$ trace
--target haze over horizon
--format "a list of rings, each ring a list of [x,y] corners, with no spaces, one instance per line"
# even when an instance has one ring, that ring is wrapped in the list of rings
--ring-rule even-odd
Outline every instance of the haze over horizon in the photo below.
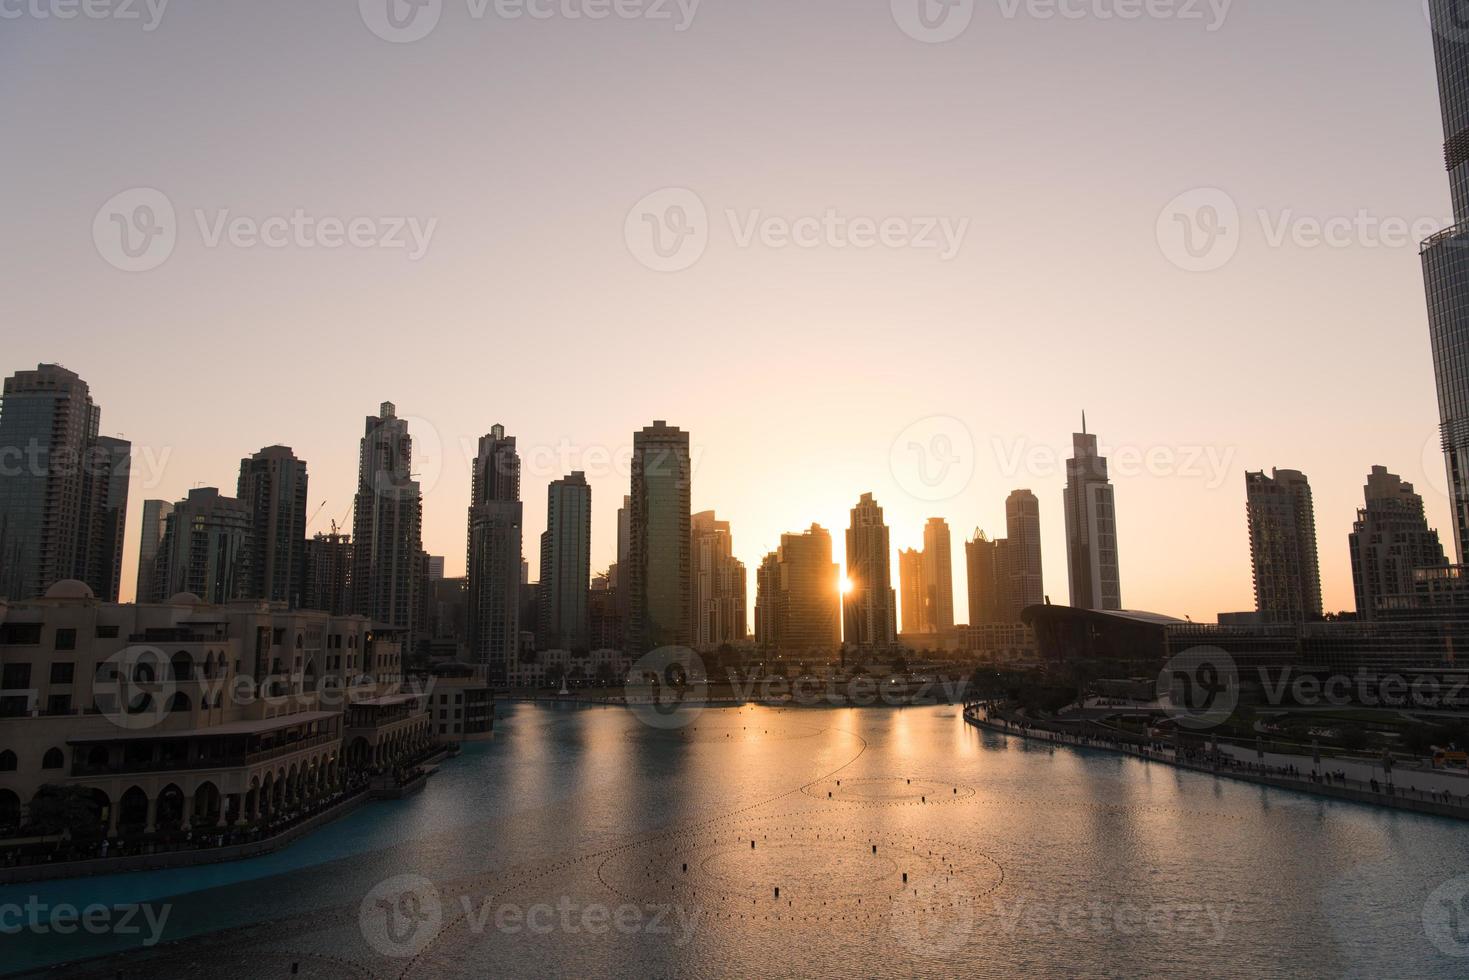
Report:
[[[953,531],[955,620],[968,620],[962,542],[976,527],[1003,536],[1005,495],[1026,486],[1040,497],[1047,595],[1068,602],[1061,485],[1082,410],[1111,462],[1118,512],[1123,606],[1201,619],[1252,607],[1244,471],[1298,468],[1312,481],[1326,609],[1353,608],[1346,540],[1369,468],[1380,463],[1414,483],[1453,558],[1416,232],[1449,219],[1429,29],[1419,4],[1283,5],[1241,0],[1200,20],[1037,17],[1038,4],[980,3],[959,37],[930,44],[904,33],[888,4],[699,3],[658,18],[503,18],[449,2],[432,32],[408,44],[376,37],[357,3],[303,8],[274,0],[245,8],[166,7],[152,31],[133,21],[20,17],[0,26],[0,79],[15,96],[0,107],[10,179],[0,190],[10,233],[0,239],[7,373],[59,361],[89,382],[107,434],[124,434],[134,445],[122,598],[131,597],[142,502],[210,484],[232,494],[240,459],[271,443],[291,446],[309,465],[311,534],[350,516],[362,419],[390,400],[410,422],[425,491],[423,547],[462,574],[473,443],[496,422],[517,438],[523,459],[524,551],[534,569],[548,481],[582,468],[593,488],[593,569],[611,562],[633,431],[660,418],[693,434],[693,507],[729,519],[753,605],[755,567],[783,533],[823,524],[841,561],[849,508],[869,490],[884,509],[896,551],[921,545],[924,520],[944,516]],[[157,267],[129,273],[99,251],[93,222],[109,200],[134,188],[155,188],[176,212],[176,245]],[[701,206],[707,243],[685,268],[663,272],[632,236],[641,202],[660,194]],[[245,228],[300,211],[315,221],[400,223],[401,246],[252,245]],[[1233,203],[1238,253],[1204,272],[1168,238],[1177,200]],[[937,436],[948,438],[958,476],[934,491],[911,469]],[[895,219],[915,243],[862,245],[855,225]],[[1345,229],[1342,241],[1313,244],[1311,221]]]

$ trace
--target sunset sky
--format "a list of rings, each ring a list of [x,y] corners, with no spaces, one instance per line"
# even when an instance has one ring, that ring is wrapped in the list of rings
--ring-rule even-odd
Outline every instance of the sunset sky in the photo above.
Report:
[[[443,0],[434,28],[404,44],[375,35],[373,1],[167,5],[152,31],[145,3],[138,19],[0,18],[0,200],[4,374],[54,360],[81,374],[102,408],[102,430],[135,444],[123,597],[131,597],[142,501],[212,484],[232,493],[241,456],[280,442],[309,462],[312,533],[350,516],[362,419],[390,399],[410,421],[426,492],[424,546],[463,574],[470,460],[477,437],[501,422],[522,448],[526,554],[534,568],[550,479],[584,468],[594,491],[593,569],[611,562],[633,430],[661,418],[692,432],[695,507],[727,519],[749,574],[784,532],[824,524],[840,550],[850,508],[866,490],[884,507],[896,550],[921,544],[924,519],[942,515],[954,531],[956,619],[967,621],[962,541],[977,527],[1002,535],[1005,494],[1027,486],[1041,498],[1046,592],[1067,602],[1062,493],[1065,460],[1082,412],[1114,465],[1124,606],[1202,619],[1253,605],[1244,511],[1246,469],[1302,469],[1314,492],[1326,608],[1353,607],[1347,536],[1369,467],[1380,463],[1418,485],[1453,557],[1416,236],[1445,223],[1449,210],[1429,29],[1419,2],[1251,0],[1159,3],[1180,16],[1119,20],[1115,0],[1064,1],[1080,17],[1041,16],[1054,3],[979,0],[966,29],[943,44],[907,33],[887,1],[684,0],[637,17],[571,18],[597,0],[558,0],[549,18],[507,17],[464,0]],[[175,212],[176,243],[161,265],[134,272],[105,243],[108,202],[139,187],[158,191]],[[644,202],[681,204],[703,251],[662,272],[639,233]],[[367,219],[364,243],[324,247],[329,231],[288,232],[281,248],[253,242],[249,226],[299,211],[313,223]],[[1202,236],[1217,213],[1238,254],[1189,254],[1174,238],[1194,215]],[[950,469],[917,476],[915,443],[945,455]],[[1317,244],[1313,221],[1342,230],[1341,238]]]

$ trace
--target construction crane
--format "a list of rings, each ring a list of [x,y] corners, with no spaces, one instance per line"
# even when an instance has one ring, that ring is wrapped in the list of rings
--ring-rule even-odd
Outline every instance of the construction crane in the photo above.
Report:
[[[306,525],[308,529],[314,522],[326,505],[327,501],[323,500],[313,513],[309,516]]]

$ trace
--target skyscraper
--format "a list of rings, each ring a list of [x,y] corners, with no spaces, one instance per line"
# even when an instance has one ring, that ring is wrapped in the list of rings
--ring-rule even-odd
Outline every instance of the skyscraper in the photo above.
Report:
[[[307,474],[305,462],[296,458],[289,447],[269,446],[241,461],[237,487],[237,498],[251,510],[253,532],[249,562],[251,579],[247,593],[249,597],[288,604],[292,609],[302,606],[305,584],[305,532],[307,517]]]
[[[1412,484],[1405,482],[1382,466],[1373,466],[1364,487],[1365,507],[1358,510],[1349,541],[1357,614],[1363,620],[1373,620],[1379,603],[1390,597],[1406,598],[1414,592],[1414,568],[1445,566],[1446,560],[1437,531],[1428,528],[1422,497],[1415,493]]]
[[[478,454],[474,464],[468,522],[468,603],[467,620],[471,658],[486,667],[489,679],[495,683],[508,683],[518,667],[521,623],[522,529],[523,509],[520,497],[520,462],[514,437],[506,437],[503,425],[496,424],[479,441]],[[534,625],[533,620],[525,625],[528,630]]]
[[[33,371],[20,371],[5,380],[0,408],[0,456],[11,463],[0,482],[0,597],[20,599],[42,595],[57,580],[78,579],[88,584],[99,599],[116,601],[118,594],[131,445],[122,440],[99,436],[100,410],[92,401],[88,386],[78,375],[55,364],[41,364]]]
[[[84,475],[85,531],[86,551],[81,576],[92,588],[95,596],[106,601],[116,601],[119,595],[131,459],[130,442],[102,435],[94,441]]]
[[[1073,457],[1066,463],[1067,483],[1064,490],[1065,518],[1071,606],[1078,608],[1112,610],[1121,609],[1117,532],[1113,492],[1107,473],[1107,460],[1099,455],[1096,436],[1087,433],[1083,414],[1082,433],[1073,433]]]
[[[930,634],[935,632],[932,598],[923,552],[910,548],[899,552],[899,567],[901,627],[904,634]]]
[[[718,521],[714,511],[703,511],[691,516],[692,614],[693,647],[700,651],[714,651],[722,645],[743,641],[746,635],[746,566],[732,555],[732,538],[729,521]]]
[[[165,500],[149,499],[144,501],[139,547],[139,557],[135,590],[136,602],[142,604],[157,603],[168,597],[161,592],[161,585],[158,579],[158,558],[165,535],[167,518],[174,508],[174,503]]]
[[[1017,623],[1024,608],[1042,603],[1044,599],[1039,501],[1030,489],[1016,489],[1006,499],[1007,538],[997,543],[997,565],[1001,574],[1000,593],[1004,622]]]
[[[1246,472],[1247,510],[1256,607],[1263,621],[1273,623],[1297,623],[1322,616],[1322,600],[1312,497],[1307,478],[1298,471],[1273,469],[1269,477],[1262,472]]]
[[[968,601],[969,605],[969,625],[973,626],[993,624],[1002,622],[1003,598],[1001,594],[997,542],[990,540],[981,529],[976,529],[974,537],[965,543]]]
[[[925,587],[928,597],[933,629],[929,632],[949,630],[954,626],[953,580],[950,528],[942,518],[934,517],[928,519],[924,529],[924,545],[923,554]]]
[[[211,604],[220,604],[247,597],[252,579],[250,566],[252,526],[252,510],[244,501],[222,496],[217,488],[190,489],[186,498],[176,503],[165,519],[165,531],[159,554],[157,579],[159,596],[166,598],[181,593],[190,593]]]
[[[548,484],[547,529],[540,538],[540,574],[538,604],[538,645],[543,649],[563,649],[575,652],[590,650],[588,599],[590,580],[591,492],[583,471],[574,471],[567,476]]]
[[[398,418],[392,402],[382,402],[379,415],[367,417],[360,446],[358,487],[354,500],[352,585],[355,612],[370,618],[377,625],[412,632],[421,577],[421,531],[422,497],[419,483],[412,478],[412,443],[406,421]]]
[[[841,644],[840,602],[840,569],[833,560],[831,535],[814,523],[807,532],[782,534],[780,548],[764,557],[757,573],[756,638],[762,648],[795,654],[814,653],[818,655],[830,653]]]
[[[851,511],[850,525],[846,533],[848,590],[843,600],[844,622],[844,644],[860,649],[879,650],[890,648],[896,641],[895,607],[897,598],[891,584],[889,530],[883,520],[883,512],[871,493],[864,493]]]
[[[1432,25],[1445,144],[1444,151],[1453,207],[1454,225],[1423,242],[1421,253],[1440,417],[1440,441],[1445,456],[1456,552],[1460,562],[1469,562],[1469,422],[1469,25],[1457,0],[1428,0]]]
[[[328,534],[318,533],[305,543],[303,608],[326,611],[334,615],[346,615],[353,606],[352,576],[353,560],[353,547],[349,536],[338,532],[333,520],[333,530]]]
[[[634,434],[630,495],[628,567],[625,576],[628,588],[627,638],[631,653],[638,655],[663,646],[688,646],[691,641],[691,475],[688,434],[660,420]]]

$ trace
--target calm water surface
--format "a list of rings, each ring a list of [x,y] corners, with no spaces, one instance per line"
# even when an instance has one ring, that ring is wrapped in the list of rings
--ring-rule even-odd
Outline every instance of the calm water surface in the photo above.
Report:
[[[1102,753],[1044,747],[972,729],[953,707],[890,709],[714,709],[678,716],[684,727],[656,728],[621,708],[502,705],[492,740],[466,746],[413,800],[370,804],[272,856],[217,866],[0,888],[0,903],[148,903],[169,909],[163,943],[121,964],[146,976],[289,976],[294,963],[302,976],[954,976],[1268,975],[1461,977],[1469,974],[1463,907],[1434,890],[1469,871],[1463,824],[1247,786]],[[12,972],[137,947],[141,936],[21,934],[0,934],[0,970]],[[114,976],[115,962],[95,965],[96,975]]]

